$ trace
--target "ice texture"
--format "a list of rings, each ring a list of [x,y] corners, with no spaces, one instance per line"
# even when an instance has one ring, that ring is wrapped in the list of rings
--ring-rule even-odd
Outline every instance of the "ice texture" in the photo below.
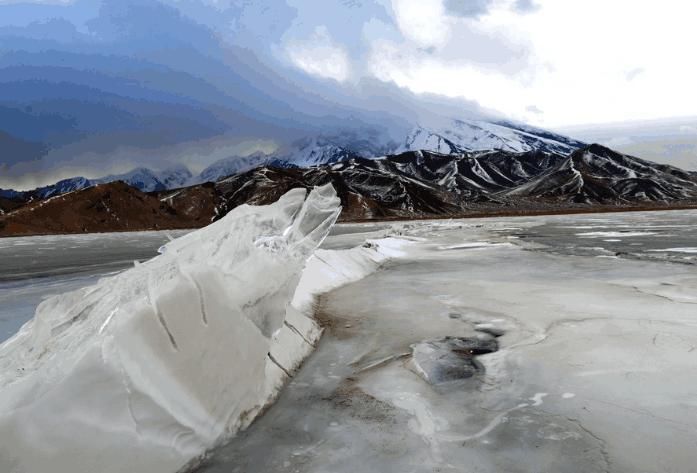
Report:
[[[319,336],[319,327],[300,309],[290,306],[293,296],[308,300],[295,294],[303,269],[338,217],[341,205],[331,185],[311,190],[293,189],[270,206],[240,206],[219,221],[164,245],[159,256],[115,276],[101,279],[97,284],[48,299],[38,306],[34,319],[0,347],[0,472],[57,472],[177,472],[209,449],[244,427],[273,399],[289,374],[311,349],[312,340]],[[285,355],[285,365],[273,356],[273,352]]]

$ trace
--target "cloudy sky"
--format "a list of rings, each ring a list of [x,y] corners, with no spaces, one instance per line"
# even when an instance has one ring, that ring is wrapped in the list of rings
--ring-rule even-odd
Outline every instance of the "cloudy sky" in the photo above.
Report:
[[[350,125],[356,135],[373,133],[378,126],[390,132],[436,114],[454,117],[497,115],[548,128],[583,131],[590,125],[697,115],[697,62],[692,59],[691,45],[697,44],[697,4],[681,0],[665,0],[661,3],[621,0],[0,0],[0,151],[0,187],[29,187],[77,174],[95,177],[145,164],[157,168],[182,162],[196,170],[222,157],[271,151],[303,134],[319,131],[326,133]],[[697,130],[689,123],[680,130]]]

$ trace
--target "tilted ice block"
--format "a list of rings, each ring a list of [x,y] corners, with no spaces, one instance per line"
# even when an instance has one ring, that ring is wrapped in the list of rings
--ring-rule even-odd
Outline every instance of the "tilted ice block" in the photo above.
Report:
[[[122,472],[174,472],[248,423],[271,398],[270,386],[277,386],[282,372],[267,361],[273,334],[279,331],[305,263],[330,230],[340,211],[340,202],[330,185],[307,192],[302,189],[292,190],[270,206],[240,206],[216,223],[166,244],[158,257],[89,287],[48,299],[38,307],[34,320],[25,325],[16,336],[0,346],[0,469],[3,473]]]

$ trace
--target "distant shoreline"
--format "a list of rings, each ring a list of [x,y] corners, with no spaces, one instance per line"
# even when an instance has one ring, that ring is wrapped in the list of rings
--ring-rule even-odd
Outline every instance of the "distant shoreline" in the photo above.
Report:
[[[366,223],[386,221],[387,222],[400,221],[433,220],[467,219],[480,218],[517,217],[540,216],[570,215],[581,214],[612,213],[637,212],[650,212],[684,210],[697,210],[697,203],[691,204],[668,206],[629,206],[625,207],[609,206],[596,206],[589,208],[537,209],[503,209],[499,211],[493,210],[474,210],[465,214],[439,215],[416,216],[412,217],[406,216],[385,217],[374,219],[362,219],[340,220],[339,223]]]
[[[520,217],[595,214],[636,212],[651,212],[685,210],[697,210],[697,203],[692,204],[661,206],[606,206],[536,209],[502,209],[498,210],[490,209],[473,210],[463,214],[439,215],[387,216],[364,219],[340,219],[338,223],[342,224],[359,223],[371,223],[409,221],[432,220],[486,219],[504,217]],[[179,231],[193,231],[204,227],[200,226],[180,227],[166,228],[142,228],[130,230],[106,229],[102,231],[82,232],[71,232],[63,233],[59,232],[0,234],[0,238],[12,238],[46,236],[69,236],[98,234]]]

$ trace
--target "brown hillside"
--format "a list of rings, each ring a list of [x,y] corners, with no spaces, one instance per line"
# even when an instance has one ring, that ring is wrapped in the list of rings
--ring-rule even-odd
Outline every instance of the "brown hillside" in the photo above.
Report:
[[[184,205],[172,205],[158,196],[144,193],[119,181],[96,186],[29,204],[0,216],[0,236],[23,235],[102,232],[109,231],[126,231],[170,229],[200,227],[211,221],[212,211],[208,216],[200,212],[188,212]],[[196,193],[199,200],[206,200],[206,189],[198,189]]]

